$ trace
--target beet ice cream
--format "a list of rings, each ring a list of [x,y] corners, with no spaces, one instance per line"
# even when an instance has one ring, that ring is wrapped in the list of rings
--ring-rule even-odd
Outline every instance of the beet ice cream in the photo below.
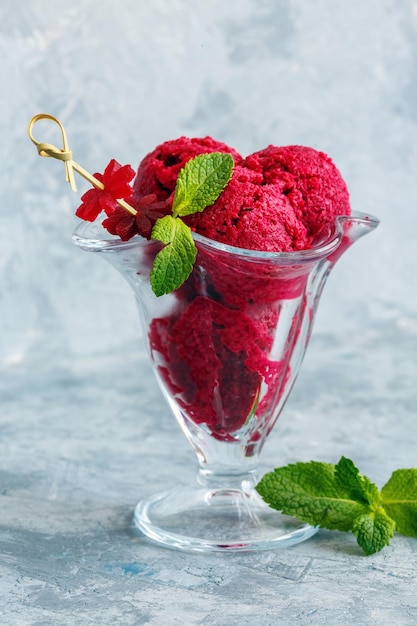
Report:
[[[207,238],[238,247],[248,249],[271,251],[294,251],[309,247],[306,228],[296,214],[290,202],[277,186],[264,183],[258,173],[240,165],[236,165],[229,184],[214,204],[204,210],[201,214],[195,213],[184,220],[194,230]]]
[[[278,270],[265,261],[249,269],[247,259],[237,256],[233,262],[197,240],[197,261],[190,277],[175,294],[176,304],[169,315],[153,319],[148,330],[153,359],[159,374],[189,421],[204,426],[212,436],[226,440],[237,438],[239,429],[255,414],[258,420],[277,402],[290,372],[288,361],[301,327],[303,297],[309,268],[295,265]],[[159,145],[140,164],[134,184],[134,197],[137,204],[148,196],[170,207],[178,173],[188,160],[202,153],[217,151],[231,153],[235,163],[231,180],[213,205],[183,219],[193,231],[211,240],[244,249],[272,252],[295,252],[311,248],[319,232],[337,216],[350,214],[348,191],[340,173],[327,155],[314,149],[298,146],[278,147],[270,146],[243,159],[235,150],[210,138],[193,139],[181,138]],[[277,321],[286,325],[286,339],[278,349]],[[146,218],[152,222],[150,211]]]
[[[338,215],[350,215],[349,194],[345,183],[340,173],[331,160],[326,154],[309,147],[299,146],[292,146],[280,147],[270,146],[265,149],[251,155],[242,162],[243,166],[261,174],[265,185],[277,187],[287,198],[297,217],[307,229],[307,236],[310,242],[321,229]]]
[[[176,140],[168,141],[158,146],[144,158],[139,167],[134,183],[134,196],[137,202],[145,196],[154,196],[159,201],[165,201],[170,205],[178,174],[187,161],[199,154],[217,151],[230,153],[236,163],[231,180],[215,203],[202,212],[188,216],[185,220],[191,228],[202,235],[219,242],[248,249],[284,252],[308,249],[321,229],[338,215],[350,215],[350,207],[348,190],[340,172],[326,154],[309,147],[299,146],[276,147],[270,146],[243,159],[235,150],[209,137],[190,139],[182,137]]]
[[[139,199],[146,195],[155,194],[159,201],[168,199],[174,191],[179,172],[189,160],[201,154],[216,152],[230,153],[237,164],[243,159],[236,151],[225,144],[209,137],[197,138],[180,137],[174,140],[167,141],[158,146],[144,158],[140,164],[134,183],[134,194]]]

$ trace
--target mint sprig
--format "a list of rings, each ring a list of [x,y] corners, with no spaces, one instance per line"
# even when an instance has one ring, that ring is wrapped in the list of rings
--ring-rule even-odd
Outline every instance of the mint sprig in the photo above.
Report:
[[[365,476],[361,474],[353,462],[342,456],[336,465],[314,461],[292,464],[278,468],[266,474],[256,486],[258,492],[269,505],[285,514],[293,516],[304,522],[327,529],[347,532],[352,531],[359,545],[367,555],[380,551],[384,546],[388,545],[395,531],[404,535],[417,537],[417,469],[401,469],[394,472],[388,482],[381,490]]]
[[[188,226],[180,219],[174,218],[171,214],[157,220],[152,231],[152,239],[157,239],[166,245],[163,249],[159,251],[155,258],[150,278],[153,291],[158,296],[168,293],[176,289],[191,272],[196,256],[196,249]]]
[[[217,152],[202,154],[188,161],[178,174],[172,208],[172,215],[164,216],[156,221],[151,234],[151,239],[160,241],[166,246],[156,255],[150,277],[151,286],[155,294],[159,296],[170,293],[182,285],[191,273],[196,257],[197,252],[190,229],[180,218],[203,210],[215,202],[229,181],[232,173],[234,161],[231,155]]]

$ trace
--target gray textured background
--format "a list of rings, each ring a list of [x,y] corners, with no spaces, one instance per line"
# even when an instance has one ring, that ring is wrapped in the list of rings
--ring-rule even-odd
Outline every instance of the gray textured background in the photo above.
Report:
[[[132,294],[119,276],[102,260],[77,250],[70,241],[79,199],[65,182],[62,163],[39,158],[26,135],[27,122],[38,111],[59,116],[67,130],[75,160],[91,171],[102,171],[111,157],[134,165],[159,142],[182,135],[212,135],[246,154],[270,144],[308,144],[330,153],[349,185],[354,209],[375,214],[382,220],[379,229],[353,247],[339,262],[325,289],[309,353],[293,394],[263,452],[264,467],[313,458],[334,463],[345,453],[381,487],[395,468],[416,466],[417,294],[415,272],[416,249],[417,97],[417,2],[413,0],[313,0],[74,0],[70,3],[47,0],[0,1],[0,151],[0,226],[1,230],[0,279],[0,624],[7,626],[199,625],[203,626],[246,625],[411,626],[417,618],[417,540],[395,536],[392,545],[370,558],[363,557],[351,535],[321,531],[315,538],[289,550],[253,555],[196,556],[166,551],[131,535],[131,515],[139,497],[193,476],[195,457],[161,398],[139,342],[139,325]]]
[[[379,230],[344,257],[330,282],[317,321],[317,330],[357,331],[364,324],[399,320],[399,303],[404,314],[413,316],[417,308],[417,291],[414,287],[417,153],[417,3],[412,0],[352,0],[348,3],[335,3],[328,0],[210,0],[120,0],[78,0],[67,4],[42,0],[27,0],[16,3],[0,2],[0,68],[2,84],[0,127],[2,158],[0,171],[2,252],[0,256],[1,316],[0,358],[12,363],[25,358],[42,343],[68,354],[95,352],[136,338],[138,331],[135,308],[125,285],[102,264],[73,248],[70,237],[79,198],[65,182],[61,163],[40,159],[26,136],[26,126],[33,113],[49,112],[60,118],[66,127],[75,159],[90,171],[101,171],[112,157],[135,166],[158,142],[184,134],[196,136],[210,134],[246,154],[270,144],[308,144],[330,153],[349,184],[354,209],[375,214],[383,220]]]

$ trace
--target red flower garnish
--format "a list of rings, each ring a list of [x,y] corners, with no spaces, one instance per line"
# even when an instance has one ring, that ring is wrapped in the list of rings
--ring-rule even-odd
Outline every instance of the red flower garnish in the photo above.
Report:
[[[111,234],[120,236],[118,237],[124,241],[131,239],[134,235],[138,233],[135,220],[135,216],[132,216],[120,207],[117,207],[114,212],[103,221],[103,225]]]
[[[143,196],[136,206],[138,212],[135,218],[136,225],[139,234],[148,239],[150,238],[152,229],[157,220],[171,212],[171,204],[167,201],[158,201],[157,197],[154,193],[149,195]]]
[[[128,199],[132,194],[132,190],[130,183],[136,173],[130,165],[122,165],[112,158],[107,166],[103,174],[97,173],[93,175],[105,186],[103,190],[95,188],[88,190],[81,198],[82,203],[76,211],[76,215],[82,219],[88,221],[94,221],[103,210],[109,217],[117,208],[117,199]]]
[[[117,235],[124,241],[130,240],[135,234],[139,234],[149,240],[153,226],[157,220],[170,212],[171,208],[170,204],[165,201],[157,201],[157,197],[154,193],[143,197],[138,201],[133,198],[128,199],[131,206],[137,210],[137,215],[133,216],[129,214],[121,208],[116,208],[113,213],[106,218],[103,222],[103,226],[112,234]]]

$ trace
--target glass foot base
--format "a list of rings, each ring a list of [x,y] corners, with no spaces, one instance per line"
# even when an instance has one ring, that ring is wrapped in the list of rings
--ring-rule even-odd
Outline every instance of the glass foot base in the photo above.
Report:
[[[246,492],[240,489],[209,489],[205,487],[191,488],[183,487],[160,493],[139,502],[134,512],[134,526],[152,541],[170,548],[198,552],[241,552],[258,551],[290,546],[308,539],[317,532],[316,528],[290,517],[283,515],[267,506],[255,491]]]

